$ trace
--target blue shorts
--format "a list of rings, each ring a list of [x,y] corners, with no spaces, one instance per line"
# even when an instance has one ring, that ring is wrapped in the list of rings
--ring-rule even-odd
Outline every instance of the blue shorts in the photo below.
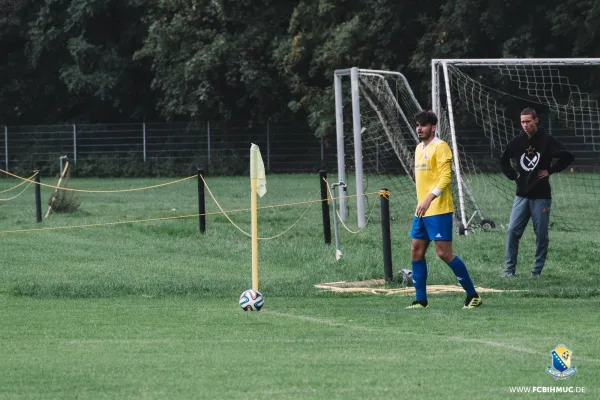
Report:
[[[445,213],[447,214],[442,214],[424,217],[420,218],[416,216],[414,217],[410,234],[410,238],[415,239],[433,241],[452,241],[453,213]]]

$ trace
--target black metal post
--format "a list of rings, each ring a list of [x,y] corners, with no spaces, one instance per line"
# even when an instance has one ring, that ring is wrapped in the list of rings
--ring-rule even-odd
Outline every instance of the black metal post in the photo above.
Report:
[[[384,273],[385,281],[388,282],[392,281],[393,277],[392,266],[391,240],[390,225],[389,202],[389,192],[387,188],[382,188],[380,191],[381,226],[382,232],[382,242],[384,265]]]
[[[198,171],[198,198],[199,220],[200,233],[205,233],[206,227],[205,212],[206,214],[205,205],[205,189],[203,177],[204,177],[204,169],[200,168]]]
[[[320,186],[321,196],[322,212],[323,226],[324,238],[325,244],[330,245],[331,243],[331,234],[330,219],[328,197],[328,189],[326,180],[327,178],[327,173],[324,169],[319,171]]]
[[[42,220],[41,197],[40,188],[40,176],[39,171],[33,171],[37,173],[36,174],[34,178],[35,183],[36,182],[34,191],[35,195],[36,211],[36,222],[41,224]]]

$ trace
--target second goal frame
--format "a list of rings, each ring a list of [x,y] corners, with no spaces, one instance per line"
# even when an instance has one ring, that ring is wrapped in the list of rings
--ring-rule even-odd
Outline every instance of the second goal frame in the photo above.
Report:
[[[576,164],[572,165],[569,174],[563,174],[553,178],[557,188],[556,204],[565,215],[565,227],[572,226],[565,212],[573,200],[595,202],[600,191],[600,179],[597,174],[600,169],[600,101],[593,84],[600,74],[600,58],[473,58],[469,59],[431,59],[431,108],[446,124],[446,134],[451,142],[455,160],[454,170],[458,181],[473,180],[472,161],[457,163],[458,159],[474,157],[477,166],[491,165],[478,172],[485,174],[499,174],[498,157],[512,138],[522,132],[518,120],[518,114],[523,108],[532,107],[548,125],[550,134],[557,133],[576,154]],[[461,222],[467,228],[469,224],[469,214],[464,212],[464,198],[469,196],[468,190],[464,194],[459,184],[458,204]],[[477,140],[489,143],[488,160],[482,160],[479,153],[463,149],[465,145],[472,148]],[[514,196],[514,189],[507,180],[498,179],[495,183],[502,184],[505,197]],[[502,221],[508,222],[505,215],[494,209],[494,215]],[[558,225],[557,215],[555,206],[554,218]],[[485,206],[488,213],[490,204]]]

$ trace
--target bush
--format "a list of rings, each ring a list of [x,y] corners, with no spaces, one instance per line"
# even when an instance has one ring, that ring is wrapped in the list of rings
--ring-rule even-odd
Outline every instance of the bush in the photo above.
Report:
[[[59,213],[70,213],[74,212],[78,209],[80,205],[80,201],[79,197],[76,193],[72,191],[60,190],[54,190],[48,201],[48,205],[51,207],[54,212]]]
[[[249,156],[233,150],[213,150],[210,162],[205,155],[184,158],[176,156],[157,158],[149,157],[145,162],[140,154],[129,154],[121,156],[94,155],[78,158],[76,163],[71,159],[69,166],[69,173],[71,177],[86,178],[135,178],[148,177],[152,178],[171,177],[184,177],[193,175],[197,173],[197,168],[204,168],[206,174],[228,176],[248,175],[249,171]],[[11,172],[24,177],[30,176],[34,170],[40,170],[40,176],[54,176],[59,168],[58,162],[59,156],[53,154],[49,160],[35,162],[31,160],[27,161],[21,161],[19,165],[11,168]]]

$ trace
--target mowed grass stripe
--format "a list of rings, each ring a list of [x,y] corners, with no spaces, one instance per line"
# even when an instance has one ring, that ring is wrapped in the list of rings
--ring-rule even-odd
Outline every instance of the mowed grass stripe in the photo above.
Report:
[[[512,385],[554,385],[544,369],[550,361],[549,351],[557,344],[566,340],[575,353],[574,364],[580,369],[576,385],[593,387],[599,377],[597,360],[590,357],[600,350],[599,340],[588,335],[596,322],[579,317],[584,314],[583,301],[523,299],[521,314],[499,304],[503,296],[489,296],[490,307],[469,311],[457,309],[457,296],[443,296],[436,299],[434,308],[425,313],[402,309],[403,297],[358,295],[344,298],[310,298],[301,304],[295,299],[268,297],[264,312],[246,313],[239,309],[235,299],[158,299],[136,298],[104,299],[30,299],[2,297],[7,322],[0,330],[0,339],[4,355],[0,371],[7,379],[1,390],[11,396],[27,398],[41,392],[48,398],[73,398],[80,395],[96,398],[125,395],[135,398],[164,396],[168,398],[232,398],[238,396],[253,398],[274,394],[284,397],[334,398],[377,395],[390,399],[407,390],[415,391],[415,398],[503,397]],[[524,323],[540,329],[572,307],[578,307],[570,328],[542,337],[523,329]],[[597,308],[598,301],[588,305]]]

